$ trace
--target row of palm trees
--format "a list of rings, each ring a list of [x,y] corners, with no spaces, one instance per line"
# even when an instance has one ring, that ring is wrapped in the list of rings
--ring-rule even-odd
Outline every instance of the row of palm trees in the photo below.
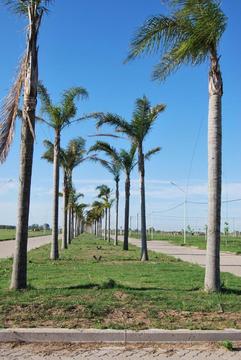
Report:
[[[160,113],[165,110],[165,105],[159,104],[155,106],[151,106],[150,102],[145,95],[143,98],[137,98],[132,117],[129,122],[118,115],[109,113],[105,114],[96,114],[95,117],[97,120],[97,128],[107,124],[113,126],[117,132],[125,135],[130,142],[130,148],[128,152],[124,149],[118,150],[106,142],[98,141],[95,145],[90,148],[90,152],[101,152],[107,155],[111,159],[108,161],[95,157],[95,161],[99,161],[113,175],[116,186],[116,220],[115,243],[117,246],[118,238],[118,227],[119,185],[120,171],[123,170],[126,176],[125,185],[125,204],[124,227],[124,241],[123,246],[124,250],[128,250],[129,213],[130,195],[130,175],[135,166],[138,165],[140,180],[141,212],[141,260],[144,261],[148,260],[148,256],[146,230],[146,217],[145,194],[145,160],[149,160],[152,156],[160,151],[160,147],[154,148],[145,153],[143,148],[145,139],[151,130]],[[137,161],[136,158],[136,152],[137,154]]]
[[[223,85],[218,48],[220,40],[225,30],[227,21],[218,0],[169,0],[170,8],[170,14],[153,16],[146,21],[136,34],[131,44],[130,52],[127,61],[132,60],[143,54],[160,53],[160,63],[154,68],[153,79],[162,81],[184,64],[198,65],[209,59],[210,65],[209,76],[208,167],[208,218],[207,261],[205,279],[205,290],[210,291],[220,291],[220,221],[221,199],[221,184],[222,124],[222,105]],[[17,289],[26,287],[28,222],[34,141],[34,133],[36,117],[37,91],[39,91],[46,112],[49,116],[51,126],[53,121],[55,131],[54,156],[54,174],[55,192],[59,181],[58,166],[58,157],[60,146],[60,134],[63,126],[62,121],[66,124],[75,116],[75,108],[71,102],[76,96],[86,96],[87,92],[81,88],[66,96],[64,100],[67,110],[67,114],[58,107],[53,105],[41,86],[38,90],[38,37],[42,19],[51,0],[7,0],[6,4],[28,19],[26,50],[21,62],[16,80],[3,106],[1,113],[0,144],[0,161],[6,159],[13,136],[16,118],[19,113],[18,108],[22,88],[24,93],[21,115],[22,119],[20,164],[20,181],[16,238],[17,247],[14,259],[11,288]],[[138,167],[140,175],[141,205],[141,221],[142,259],[147,260],[145,209],[145,173],[143,143],[146,135],[159,114],[165,107],[161,105],[151,108],[147,98],[137,99],[136,108],[130,123],[116,114],[100,114],[96,115],[98,127],[108,124],[114,127],[116,131],[125,134],[136,148],[138,155]],[[57,222],[53,227],[53,234],[56,245],[57,241]],[[55,201],[53,214],[58,213],[58,205],[54,196]],[[52,253],[54,258],[57,254],[55,245]],[[140,123],[144,112],[145,124]]]

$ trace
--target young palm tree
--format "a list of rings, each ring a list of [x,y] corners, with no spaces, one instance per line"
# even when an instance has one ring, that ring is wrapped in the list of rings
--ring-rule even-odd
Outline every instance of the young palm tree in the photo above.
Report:
[[[209,107],[208,130],[208,226],[207,249],[207,256],[205,280],[205,290],[211,292],[220,291],[220,224],[221,202],[221,180],[222,166],[221,162],[222,152],[222,106],[223,84],[222,76],[220,68],[220,57],[218,53],[219,42],[226,28],[227,19],[220,6],[220,1],[212,0],[174,0],[171,2],[177,5],[170,16],[159,15],[152,17],[146,21],[144,25],[140,28],[132,42],[130,53],[128,59],[133,59],[144,53],[150,54],[161,49],[162,53],[161,61],[156,67],[153,75],[154,79],[163,80],[170,74],[175,71],[183,64],[197,65],[209,60],[210,64],[209,75]]]
[[[144,261],[148,260],[147,242],[146,229],[146,218],[145,195],[145,158],[143,150],[143,144],[146,137],[149,133],[153,125],[157,119],[160,113],[164,111],[166,105],[160,104],[152,107],[148,99],[145,96],[136,100],[136,104],[135,109],[133,113],[132,120],[129,122],[117,115],[108,113],[106,114],[100,114],[96,116],[97,120],[97,127],[107,124],[114,126],[117,131],[126,134],[130,139],[133,145],[136,146],[138,153],[138,164],[140,179],[141,207],[141,260]]]
[[[64,175],[63,184],[63,223],[62,244],[62,248],[66,249],[68,245],[67,225],[69,194],[72,187],[72,175],[74,168],[89,158],[85,156],[86,154],[85,145],[85,141],[82,137],[78,137],[78,138],[70,140],[68,144],[66,149],[60,148],[59,155],[59,163],[63,170]],[[45,140],[44,144],[47,150],[45,152],[42,157],[43,158],[52,163],[53,163],[54,159],[54,145],[49,141]]]
[[[104,240],[107,240],[107,224],[109,219],[108,232],[108,240],[110,243],[110,216],[111,202],[112,202],[110,198],[111,194],[111,189],[106,185],[102,184],[102,185],[96,187],[96,191],[97,189],[99,191],[98,198],[101,199],[102,199],[105,213],[105,223],[104,236]]]
[[[13,139],[16,118],[18,114],[18,106],[22,88],[24,93],[23,100],[21,139],[20,166],[20,181],[18,203],[18,210],[16,234],[16,247],[14,259],[11,286],[12,289],[22,289],[27,287],[27,250],[28,228],[32,167],[34,144],[35,116],[37,101],[38,67],[38,37],[43,15],[47,10],[50,0],[4,0],[5,4],[11,8],[16,13],[24,16],[28,20],[26,50],[21,62],[16,80],[2,107],[0,115],[1,120],[0,133],[0,161],[3,162],[6,158]]]
[[[119,209],[119,186],[121,165],[120,160],[119,154],[117,150],[109,144],[105,142],[99,141],[97,141],[95,145],[94,145],[90,148],[89,152],[103,152],[108,155],[111,159],[111,162],[95,157],[92,159],[95,161],[99,161],[101,164],[103,166],[113,175],[116,187],[115,194],[116,207],[115,209],[116,213],[115,230],[115,239],[114,243],[117,247],[118,241],[118,231]]]
[[[77,108],[75,102],[79,97],[86,98],[88,95],[87,91],[81,87],[75,87],[65,91],[62,97],[60,105],[54,105],[51,100],[50,96],[47,91],[43,84],[39,83],[38,88],[38,94],[42,104],[42,112],[48,116],[48,120],[43,120],[46,124],[54,129],[55,138],[54,143],[54,150],[53,173],[53,214],[52,237],[52,242],[50,258],[53,260],[59,259],[58,242],[58,220],[59,204],[58,200],[59,186],[59,163],[60,149],[61,133],[65,127],[70,125],[74,120],[72,120],[75,116],[77,112]]]

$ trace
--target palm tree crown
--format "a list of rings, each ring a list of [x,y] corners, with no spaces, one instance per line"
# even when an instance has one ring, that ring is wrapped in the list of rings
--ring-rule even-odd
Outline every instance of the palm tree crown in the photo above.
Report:
[[[174,71],[184,64],[190,64],[194,65],[202,63],[210,57],[217,57],[217,48],[222,35],[225,30],[227,19],[220,7],[219,1],[213,0],[172,0],[175,6],[173,13],[169,16],[159,15],[149,18],[137,32],[131,44],[130,52],[127,60],[131,60],[143,54],[149,54],[161,51],[161,62],[154,68],[153,79],[163,80]]]
[[[136,101],[135,108],[132,116],[132,120],[129,122],[117,115],[109,113],[105,114],[97,114],[97,128],[105,124],[108,124],[114,126],[117,132],[121,132],[126,134],[130,138],[131,142],[139,148],[142,144],[147,134],[148,134],[159,115],[159,114],[165,110],[165,105],[161,104],[152,107],[149,101],[145,95],[143,98],[138,98]]]
[[[38,88],[38,94],[42,105],[41,109],[43,113],[48,115],[49,121],[43,120],[47,124],[55,129],[61,130],[65,127],[71,123],[71,119],[75,116],[77,112],[77,108],[75,102],[75,100],[79,99],[80,97],[84,98],[88,97],[88,93],[84,88],[80,87],[73,87],[65,91],[62,96],[61,101],[59,105],[54,105],[47,90],[42,83],[39,83]]]

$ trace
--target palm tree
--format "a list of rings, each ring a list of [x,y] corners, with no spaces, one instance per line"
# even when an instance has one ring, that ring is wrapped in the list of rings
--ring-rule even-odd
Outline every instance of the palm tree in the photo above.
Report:
[[[59,186],[59,165],[60,149],[61,133],[65,127],[70,125],[73,121],[77,120],[72,120],[75,116],[77,112],[77,108],[75,102],[79,97],[86,98],[88,95],[87,91],[81,87],[74,87],[69,89],[65,91],[62,97],[60,104],[56,105],[53,104],[49,94],[43,84],[39,83],[38,88],[38,94],[42,104],[42,112],[48,116],[48,120],[41,120],[54,129],[55,138],[54,141],[54,150],[53,173],[53,214],[52,237],[52,242],[50,258],[53,260],[59,259],[58,242],[58,218],[59,204],[58,200]]]
[[[76,219],[78,220],[76,221],[75,236],[81,235],[79,234],[83,232],[83,225],[85,216],[84,215],[84,208],[85,210],[88,206],[87,204],[83,203],[77,203],[75,207]]]
[[[99,141],[97,141],[95,145],[94,145],[90,148],[89,152],[94,152],[98,151],[103,152],[108,155],[111,159],[111,162],[107,161],[106,161],[95,156],[93,159],[95,161],[99,161],[103,167],[104,166],[107,170],[107,171],[111,173],[114,178],[115,184],[116,210],[115,208],[116,213],[115,230],[115,239],[114,243],[117,247],[118,241],[118,231],[119,209],[119,188],[120,174],[121,166],[119,154],[117,150],[109,144],[105,142]]]
[[[99,199],[102,199],[105,213],[105,223],[104,236],[104,240],[107,240],[107,223],[109,219],[108,232],[108,240],[110,243],[110,216],[111,202],[112,202],[110,198],[111,194],[111,189],[106,185],[103,184],[98,186],[95,188],[99,191],[98,196]]]
[[[102,232],[101,225],[103,214],[104,207],[104,203],[99,201],[94,201],[92,204],[91,209],[89,210],[87,215],[88,223],[93,224],[94,222],[94,231],[96,236],[99,236]]]
[[[13,85],[5,101],[1,110],[0,143],[0,162],[5,161],[12,142],[15,125],[15,121],[18,114],[18,107],[22,89],[24,93],[23,100],[20,161],[20,173],[17,222],[16,235],[16,247],[13,265],[11,284],[11,289],[23,289],[27,287],[27,249],[30,197],[34,143],[35,115],[37,100],[38,68],[38,37],[43,15],[47,10],[50,0],[5,0],[6,5],[10,7],[14,12],[25,17],[28,21],[26,50],[21,62],[16,80]]]
[[[63,169],[64,176],[63,183],[63,222],[62,245],[62,249],[66,249],[68,244],[67,225],[69,194],[72,187],[72,177],[73,169],[86,160],[90,158],[85,156],[86,154],[85,145],[85,141],[82,137],[78,137],[69,141],[66,149],[60,148],[59,155],[59,161],[60,165]],[[42,157],[43,158],[52,163],[53,163],[54,159],[54,144],[49,141],[45,140],[44,143],[46,150]]]
[[[135,157],[136,150],[136,146],[132,145],[129,151],[129,152],[123,149],[120,151],[119,155],[121,164],[126,176],[125,183],[125,205],[124,226],[124,233],[123,250],[128,250],[128,246],[129,226],[129,219],[130,197],[130,177],[132,170],[133,170],[137,163]]]
[[[144,96],[143,98],[139,98],[136,100],[136,104],[134,112],[131,121],[129,122],[117,115],[108,113],[106,114],[98,114],[97,119],[97,127],[107,124],[114,126],[117,131],[126,134],[130,139],[133,145],[136,146],[138,153],[138,164],[140,179],[141,207],[141,261],[148,261],[147,241],[146,230],[146,218],[145,195],[145,157],[143,151],[143,144],[146,137],[149,133],[153,125],[157,119],[160,113],[164,111],[166,105],[160,104],[152,107],[148,99]]]
[[[130,187],[130,176],[131,172],[136,164],[135,158],[136,146],[132,146],[129,152],[123,149],[119,151],[106,142],[97,141],[95,145],[91,147],[89,151],[102,151],[111,157],[112,162],[111,164],[105,160],[101,160],[97,158],[101,163],[104,166],[113,174],[115,174],[115,164],[118,164],[118,182],[116,182],[116,224],[115,241],[115,245],[119,244],[118,243],[118,212],[119,205],[118,207],[119,201],[119,177],[120,179],[119,173],[120,169],[124,170],[126,175],[125,188],[125,205],[124,238],[123,249],[128,251],[128,243],[129,221],[129,209]]]
[[[72,186],[72,187],[69,192],[68,207],[68,213],[69,217],[68,222],[68,244],[70,244],[75,235],[74,228],[75,228],[76,214],[76,209],[78,206],[78,200],[79,198],[84,196],[85,195],[81,193],[77,193],[76,189]]]
[[[221,209],[222,139],[222,106],[223,84],[222,76],[220,68],[220,57],[218,53],[219,42],[226,28],[227,19],[220,6],[220,1],[212,0],[174,0],[171,2],[178,6],[173,11],[170,16],[160,15],[149,18],[139,30],[132,42],[130,53],[128,59],[133,59],[144,53],[150,54],[161,49],[161,61],[156,67],[152,78],[159,80],[164,80],[167,76],[175,71],[183,64],[197,65],[209,60],[210,64],[209,75],[209,106],[208,129],[208,223],[207,250],[207,256],[205,280],[205,290],[209,292],[216,292],[220,291],[220,217]]]

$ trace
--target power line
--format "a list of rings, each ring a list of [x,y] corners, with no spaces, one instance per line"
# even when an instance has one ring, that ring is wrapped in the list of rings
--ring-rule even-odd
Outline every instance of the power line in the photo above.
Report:
[[[184,205],[184,202],[180,203],[175,206],[174,207],[163,210],[158,211],[154,211],[151,213],[161,213],[170,211],[175,209],[179,207]]]

